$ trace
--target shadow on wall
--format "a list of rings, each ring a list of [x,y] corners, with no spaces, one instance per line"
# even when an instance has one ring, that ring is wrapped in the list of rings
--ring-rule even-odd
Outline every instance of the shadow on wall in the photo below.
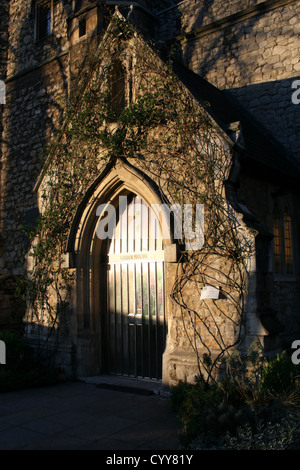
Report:
[[[214,25],[221,19],[231,15],[221,6],[221,14],[217,17],[213,10],[220,11],[217,0],[208,0],[204,5],[198,9],[198,12],[194,19],[193,23],[188,26],[188,33],[186,34],[183,28],[183,15],[178,9],[178,21],[180,18],[180,28],[178,22],[178,29],[177,33],[191,40],[179,46],[178,53],[182,61],[187,67],[191,66],[192,60],[197,49],[199,49],[199,42],[201,53],[201,61],[198,61],[198,66],[195,72],[204,77],[217,66],[217,62],[221,60],[234,58],[241,70],[245,63],[238,54],[237,47],[245,35],[246,30],[248,35],[259,21],[260,17],[259,15],[250,18],[241,23],[235,24],[231,26],[217,26],[213,34],[201,33],[201,29],[210,25]],[[196,34],[201,34],[201,40],[198,42],[192,38],[198,39]],[[254,1],[249,3],[247,7],[257,3]],[[222,16],[222,7],[225,13]],[[207,48],[207,40],[210,44]],[[245,58],[247,64],[248,58]]]
[[[209,0],[197,8],[197,12],[191,21],[188,16],[184,14],[184,5],[177,7],[177,29],[176,33],[179,37],[176,52],[177,58],[188,68],[205,78],[215,86],[228,92],[228,96],[236,101],[235,104],[247,111],[249,117],[257,122],[260,128],[265,129],[265,134],[276,144],[282,144],[284,152],[300,160],[299,148],[300,140],[299,129],[300,123],[299,106],[293,104],[291,99],[294,91],[291,86],[296,76],[277,81],[276,74],[292,75],[296,72],[288,72],[289,69],[284,67],[284,62],[289,62],[289,67],[293,67],[292,60],[291,40],[296,38],[293,23],[284,23],[284,28],[279,29],[267,22],[272,20],[273,16],[279,17],[280,10],[269,11],[265,7],[265,2],[256,5],[257,1],[243,0],[240,7],[234,4],[227,11],[218,0]],[[246,11],[249,7],[252,12],[250,17],[246,17],[241,21],[236,21],[235,16],[239,8]],[[277,45],[278,60],[275,65],[272,54],[272,47]],[[232,24],[227,25],[220,23],[220,18],[231,18]]]
[[[21,18],[19,26],[13,17],[10,24],[11,34],[8,46],[11,65],[6,85],[7,101],[3,116],[3,133],[2,148],[4,165],[2,167],[2,186],[5,190],[5,198],[2,202],[1,209],[7,216],[1,228],[4,242],[4,253],[5,257],[4,272],[9,273],[19,274],[24,266],[24,236],[22,228],[26,222],[26,213],[37,205],[36,197],[33,193],[33,187],[43,164],[44,154],[43,150],[47,137],[50,133],[54,134],[62,121],[63,113],[63,108],[58,99],[66,100],[68,95],[68,83],[63,62],[64,58],[59,59],[53,67],[56,82],[62,82],[60,93],[51,93],[54,86],[53,79],[45,74],[44,67],[32,68],[40,61],[47,57],[59,54],[61,50],[60,40],[52,36],[37,42],[34,36],[35,9],[33,0]],[[62,1],[62,9],[65,13],[68,2]]]
[[[1,209],[7,216],[1,228],[2,251],[4,258],[3,272],[18,275],[25,267],[23,251],[28,241],[24,237],[23,229],[24,225],[34,226],[33,216],[38,216],[36,195],[32,190],[46,158],[45,145],[51,136],[55,136],[63,123],[65,103],[69,100],[71,84],[69,74],[69,53],[67,39],[67,19],[71,11],[72,0],[61,0],[54,3],[52,33],[38,40],[35,36],[35,1],[31,0],[23,11],[19,23],[10,21],[11,37],[8,45],[10,61],[10,70],[6,85],[7,103],[3,110],[3,128],[2,141],[3,163],[1,171],[1,183],[7,195],[1,202]],[[79,60],[83,65],[87,57],[83,55]],[[72,72],[76,72],[74,66]]]
[[[235,101],[236,106],[243,107],[243,113],[246,111],[254,116],[261,129],[262,125],[266,129],[269,139],[274,141],[274,135],[284,148],[285,152],[290,154],[300,162],[300,104],[293,104],[292,97],[296,90],[292,88],[292,84],[296,81],[295,77],[283,80],[270,81],[263,83],[259,83],[236,88],[229,89],[224,92]]]
[[[0,280],[0,328],[23,328],[22,321],[25,311],[25,304],[14,299],[15,279],[24,272],[25,261],[24,257],[28,242],[24,234],[24,226],[29,225],[33,228],[38,214],[36,196],[33,192],[34,184],[43,164],[45,156],[44,145],[50,134],[55,135],[62,122],[64,112],[62,102],[67,100],[69,91],[65,57],[59,57],[55,63],[49,63],[46,70],[42,67],[34,67],[46,58],[59,55],[62,51],[61,39],[54,34],[40,41],[36,41],[34,32],[35,16],[35,3],[33,0],[26,5],[18,17],[14,9],[17,5],[10,4],[11,13],[9,29],[10,33],[7,43],[7,54],[10,65],[4,75],[7,79],[6,88],[6,105],[2,106],[1,151],[1,192],[6,195],[1,200],[1,212],[3,216],[0,237],[3,260],[1,265]],[[69,1],[55,2],[56,8],[60,8],[62,16],[68,13]],[[57,83],[61,84],[58,91]]]
[[[13,276],[8,274],[6,275],[0,275],[0,296],[1,300],[0,305],[0,331],[12,331],[21,336],[24,332],[24,326],[23,319],[25,307],[25,302],[15,297],[14,294],[16,286],[16,278]]]

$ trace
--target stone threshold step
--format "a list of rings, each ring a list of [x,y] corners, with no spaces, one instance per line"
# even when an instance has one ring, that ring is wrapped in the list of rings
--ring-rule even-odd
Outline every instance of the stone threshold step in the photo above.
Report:
[[[158,395],[162,394],[162,381],[153,381],[145,379],[138,379],[119,376],[107,375],[100,375],[98,376],[86,377],[82,377],[78,378],[78,380],[86,383],[93,384],[100,388],[126,392],[127,393],[134,393],[142,395]]]

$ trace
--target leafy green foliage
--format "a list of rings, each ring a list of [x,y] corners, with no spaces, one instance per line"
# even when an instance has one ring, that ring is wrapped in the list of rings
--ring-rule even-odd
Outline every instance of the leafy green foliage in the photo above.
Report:
[[[185,383],[181,383],[173,388],[171,394],[171,402],[174,410],[177,410],[179,416],[183,424],[182,444],[185,445],[194,440],[199,435],[215,435],[219,436],[228,430],[232,430],[245,421],[250,415],[250,409],[248,405],[242,402],[241,397],[234,388],[224,390],[221,383],[212,384],[207,386],[200,381],[194,385]]]
[[[281,396],[285,393],[287,393],[295,388],[295,386],[298,382],[300,375],[300,365],[294,365],[290,357],[285,351],[281,354],[278,354],[265,365],[262,371],[261,386],[261,391],[269,395],[276,397]]]
[[[234,436],[227,433],[224,441],[223,448],[230,450],[282,450],[291,449],[294,442],[295,424],[292,419],[286,419],[286,418],[274,423],[269,421],[265,422],[259,419],[253,427],[248,423],[238,428]]]
[[[300,391],[298,383],[294,380],[297,370],[288,355],[284,352],[268,362],[264,360],[263,367],[257,344],[252,346],[244,359],[240,358],[231,363],[231,369],[219,383],[205,386],[199,381],[194,384],[182,383],[172,389],[171,394],[171,402],[173,407],[178,413],[183,425],[183,431],[181,441],[183,448],[202,449],[280,449],[293,448],[297,439],[296,429],[299,418],[299,396]],[[234,364],[239,366],[237,370],[232,370]]]

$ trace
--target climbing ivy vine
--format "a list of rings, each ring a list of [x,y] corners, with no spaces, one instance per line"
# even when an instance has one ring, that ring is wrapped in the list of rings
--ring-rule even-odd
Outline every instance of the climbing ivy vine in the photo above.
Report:
[[[65,121],[56,138],[47,146],[41,193],[42,213],[36,229],[30,233],[31,249],[28,258],[31,265],[28,276],[24,281],[24,291],[29,304],[30,323],[47,328],[47,333],[59,332],[63,329],[73,273],[64,266],[64,255],[70,227],[77,208],[91,184],[107,165],[119,158],[126,160],[142,170],[156,182],[161,192],[162,200],[170,204],[205,204],[205,244],[200,250],[184,250],[184,238],[180,241],[183,247],[177,267],[176,280],[171,293],[175,315],[197,357],[200,377],[206,381],[213,379],[215,369],[226,352],[237,346],[241,340],[241,327],[248,282],[248,263],[252,250],[251,240],[241,231],[241,222],[227,200],[225,186],[232,163],[232,152],[227,139],[205,111],[180,83],[173,70],[171,59],[161,60],[151,45],[145,43],[131,25],[115,15],[97,50],[90,53],[73,81],[72,94],[65,110]],[[117,112],[112,109],[110,84],[113,64],[121,62],[130,76],[126,83],[127,106]],[[218,285],[226,301],[199,300],[203,285]]]

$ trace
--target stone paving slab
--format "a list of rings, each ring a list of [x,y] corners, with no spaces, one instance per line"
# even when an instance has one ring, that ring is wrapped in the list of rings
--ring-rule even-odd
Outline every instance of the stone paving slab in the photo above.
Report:
[[[52,386],[0,394],[0,450],[14,449],[47,450],[90,450],[178,450],[180,425],[175,415],[171,410],[168,397],[156,393],[149,395],[115,389],[109,389],[98,387],[96,383],[78,382],[72,382]]]

